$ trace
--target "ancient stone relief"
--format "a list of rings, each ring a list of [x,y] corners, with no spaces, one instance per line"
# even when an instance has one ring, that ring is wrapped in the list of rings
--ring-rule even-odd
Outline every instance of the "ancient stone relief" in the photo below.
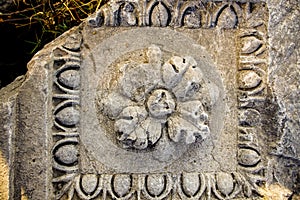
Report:
[[[202,152],[212,152],[212,150],[203,150],[203,146],[211,144],[217,132],[222,132],[217,124],[223,120],[222,99],[223,87],[219,78],[210,78],[206,72],[212,70],[215,77],[219,76],[214,63],[206,58],[206,52],[198,56],[192,54],[193,50],[177,50],[158,42],[153,41],[117,55],[111,61],[106,63],[107,70],[101,72],[95,85],[91,84],[91,93],[86,94],[82,87],[87,88],[88,83],[81,79],[86,64],[82,55],[82,34],[78,33],[71,36],[66,44],[53,50],[53,126],[52,131],[53,145],[52,149],[53,175],[52,181],[55,199],[150,199],[248,199],[260,197],[260,187],[264,185],[267,172],[265,168],[267,161],[261,151],[261,137],[264,133],[261,121],[264,103],[268,95],[267,86],[268,55],[265,6],[263,2],[249,3],[217,1],[213,2],[190,1],[111,1],[100,9],[96,16],[88,20],[88,29],[99,29],[108,27],[149,26],[195,29],[226,29],[235,33],[237,66],[233,66],[236,71],[235,90],[237,118],[233,119],[236,123],[237,131],[234,135],[236,146],[236,166],[230,170],[226,171],[218,169],[204,170],[200,167],[190,168],[171,167],[177,162],[184,162],[181,157],[190,149]],[[127,167],[127,160],[119,160],[120,164],[108,164],[101,160],[105,153],[109,156],[129,155],[126,159],[145,161],[146,168],[141,170],[139,164]],[[86,130],[86,121],[91,120],[95,126],[101,126],[94,134],[91,127]],[[90,97],[93,107],[88,109],[82,97]],[[157,161],[165,163],[156,169],[150,169]],[[155,28],[154,32],[170,33],[172,30],[163,31]],[[91,119],[83,115],[89,112],[93,113]],[[94,141],[84,139],[91,133]],[[156,156],[155,152],[168,155]],[[85,153],[92,157],[85,160]],[[121,49],[116,43],[113,49]],[[178,155],[170,150],[180,151]],[[101,60],[94,65],[101,65]],[[109,147],[101,147],[105,143]]]
[[[243,11],[238,1],[225,3],[216,1],[207,2],[201,1],[159,1],[155,0],[142,2],[143,1],[125,1],[111,2],[105,6],[102,7],[97,13],[95,17],[89,20],[90,25],[95,26],[153,26],[164,27],[169,26],[173,27],[200,28],[212,28],[218,26],[228,29],[236,28],[243,20]]]
[[[79,135],[78,130],[78,124],[80,120],[80,98],[79,94],[80,90],[80,70],[81,56],[79,50],[81,43],[81,38],[77,35],[72,35],[64,46],[59,47],[53,51],[53,64],[54,72],[53,95],[52,100],[54,109],[53,110],[53,138],[55,142],[52,150],[54,162],[54,168],[60,170],[67,171],[78,170],[78,139]]]
[[[118,88],[110,90],[122,94],[110,94],[106,97],[99,97],[100,108],[110,119],[114,120],[114,130],[116,135],[124,148],[146,149],[156,144],[163,134],[168,134],[168,137],[174,142],[179,142],[179,140],[183,140],[188,144],[203,140],[210,134],[208,123],[208,115],[204,108],[204,102],[207,110],[209,110],[210,102],[204,101],[204,97],[207,93],[206,85],[203,79],[203,75],[195,60],[191,57],[184,57],[174,56],[162,64],[162,52],[158,46],[153,45],[148,48],[146,54],[148,62],[141,64],[133,62],[127,62],[121,66],[124,74],[120,77]],[[122,103],[122,97],[116,101],[121,102],[117,105],[113,105],[118,95],[122,95],[127,99]]]

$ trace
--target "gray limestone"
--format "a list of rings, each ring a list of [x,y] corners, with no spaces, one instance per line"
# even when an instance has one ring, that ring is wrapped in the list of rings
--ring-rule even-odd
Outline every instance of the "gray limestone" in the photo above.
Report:
[[[150,199],[296,199],[300,189],[299,84],[299,48],[300,6],[297,0],[283,2],[254,0],[220,1],[181,1],[161,0],[146,1],[140,0],[118,1],[111,0],[79,26],[67,32],[46,46],[28,63],[28,73],[0,91],[0,145],[9,170],[8,184],[9,190],[7,199],[19,199],[23,196],[29,199]]]

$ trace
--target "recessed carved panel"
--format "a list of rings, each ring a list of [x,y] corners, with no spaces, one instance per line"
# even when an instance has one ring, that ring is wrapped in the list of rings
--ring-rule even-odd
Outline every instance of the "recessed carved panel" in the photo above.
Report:
[[[268,96],[267,72],[268,68],[267,23],[267,11],[264,3],[213,1],[111,1],[105,5],[83,25],[81,31],[71,36],[66,43],[53,50],[52,105],[52,133],[53,191],[56,199],[91,199],[95,198],[110,199],[229,199],[252,199],[260,196],[260,188],[265,182],[267,160],[262,149],[264,130],[262,123],[264,119],[264,103]]]
[[[151,45],[147,49],[128,54],[129,60],[125,55],[125,60],[118,63],[114,63],[112,67],[121,72],[115,78],[117,83],[111,86],[106,94],[101,91],[103,83],[100,82],[98,106],[99,114],[108,118],[108,122],[111,122],[113,127],[108,127],[107,132],[115,137],[123,148],[142,150],[149,150],[154,149],[159,143],[160,138],[168,138],[168,142],[181,142],[189,144],[206,139],[210,132],[209,126],[208,113],[212,108],[211,96],[204,79],[204,75],[201,70],[202,65],[198,65],[195,59],[189,56],[173,56],[165,60],[161,49],[155,45]],[[119,104],[114,104],[116,100]],[[139,57],[143,57],[142,61]]]

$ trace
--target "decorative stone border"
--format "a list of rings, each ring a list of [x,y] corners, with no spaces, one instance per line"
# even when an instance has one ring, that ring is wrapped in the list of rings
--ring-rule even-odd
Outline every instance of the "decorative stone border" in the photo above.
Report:
[[[239,125],[238,142],[238,170],[243,173],[247,180],[251,180],[251,181],[255,187],[256,191],[259,191],[257,187],[263,185],[266,181],[265,177],[266,175],[266,168],[267,162],[262,156],[260,145],[258,142],[261,135],[264,131],[262,127],[262,119],[261,112],[266,108],[264,108],[268,94],[267,87],[267,72],[269,63],[268,58],[269,54],[267,46],[267,24],[262,21],[258,20],[254,25],[251,21],[246,23],[246,28],[240,30],[238,41],[240,43],[239,54],[239,62],[237,78],[238,92]]]
[[[251,197],[253,188],[250,182],[246,180],[244,176],[239,173],[229,173],[220,172],[216,173],[193,173],[171,174],[103,174],[99,175],[93,174],[70,174],[53,179],[54,184],[64,182],[66,183],[57,195],[55,199],[60,199],[62,195],[67,194],[69,199],[73,198],[75,193],[81,199],[92,199],[98,197],[105,199],[109,197],[113,199],[123,200],[132,198],[137,199],[160,200],[167,198],[178,196],[182,199],[199,199],[204,196],[209,199],[213,197],[219,199],[232,199],[243,196]]]
[[[53,146],[52,150],[53,160],[53,170],[59,171],[64,173],[64,176],[70,176],[70,173],[79,173],[78,155],[79,135],[78,127],[80,119],[80,72],[81,56],[80,52],[81,38],[81,34],[71,36],[63,46],[56,48],[53,52],[53,94],[52,98],[53,110],[53,130],[52,134],[53,140]]]
[[[80,97],[80,72],[81,56],[80,51],[81,37],[80,33],[70,37],[66,44],[54,50],[53,67],[54,71],[53,78],[53,147],[52,151],[54,176],[52,180],[55,193],[55,199],[60,199],[65,195],[71,200],[75,195],[81,199],[91,199],[97,197],[117,199],[131,199],[134,195],[136,199],[158,199],[171,198],[175,195],[185,199],[198,199],[204,196],[207,198],[228,199],[252,197],[253,193],[259,194],[259,187],[265,183],[266,161],[260,150],[258,142],[259,134],[263,132],[261,124],[261,112],[267,96],[267,80],[268,54],[266,38],[267,31],[265,21],[256,18],[258,14],[252,12],[251,3],[229,2],[216,1],[205,3],[193,1],[184,2],[178,1],[177,6],[171,5],[164,1],[153,1],[140,4],[135,1],[117,2],[113,1],[100,9],[96,17],[89,20],[89,24],[93,26],[166,26],[194,28],[235,28],[241,25],[238,41],[239,60],[238,73],[238,101],[239,117],[238,122],[239,126],[238,141],[238,163],[237,172],[227,172],[203,173],[199,172],[172,174],[81,174],[79,168],[79,145]],[[222,21],[223,15],[229,15],[229,21]],[[264,6],[264,3],[254,3],[256,4]],[[207,16],[204,19],[198,16]],[[197,19],[203,19],[201,23]]]
[[[142,26],[173,27],[177,28],[182,27],[195,29],[196,28],[211,28],[218,27],[228,29],[234,29],[243,26],[245,22],[251,21],[250,23],[254,26],[261,25],[264,21],[256,21],[249,18],[249,13],[251,16],[251,7],[253,3],[265,6],[263,1],[250,0],[246,2],[237,0],[233,1],[212,0],[210,1],[194,1],[196,0],[189,1],[179,0],[175,1],[161,0],[152,0],[148,1],[140,0],[123,0],[119,1],[111,1],[99,9],[95,16],[89,19],[89,25],[94,27],[107,26]]]

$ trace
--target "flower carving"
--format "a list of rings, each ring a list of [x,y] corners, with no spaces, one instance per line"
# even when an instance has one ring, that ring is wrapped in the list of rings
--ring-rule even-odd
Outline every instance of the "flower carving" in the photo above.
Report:
[[[172,142],[183,142],[190,144],[206,138],[210,133],[207,110],[209,109],[209,104],[207,100],[208,93],[202,73],[194,58],[187,56],[183,57],[173,56],[165,62],[159,47],[152,44],[147,50],[146,55],[146,62],[141,64],[133,61],[129,61],[122,65],[121,69],[122,75],[117,78],[117,88],[104,97],[101,97],[100,104],[102,113],[110,118],[114,123],[114,132],[124,148],[145,149],[152,146],[157,143],[164,133]]]

